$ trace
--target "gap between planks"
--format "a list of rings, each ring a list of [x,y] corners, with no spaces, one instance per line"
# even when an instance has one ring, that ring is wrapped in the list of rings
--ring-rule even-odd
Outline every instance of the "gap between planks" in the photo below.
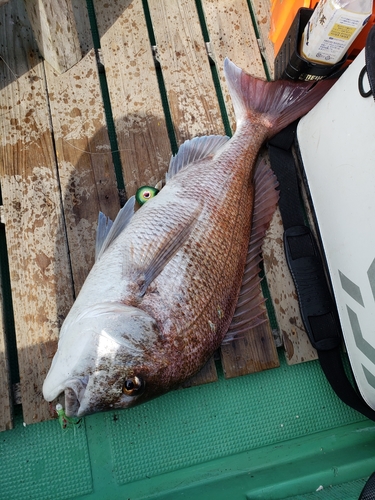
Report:
[[[1,268],[0,269],[0,431],[8,430],[13,428],[13,409],[11,391],[11,385],[7,346],[4,321],[4,309],[2,283]]]

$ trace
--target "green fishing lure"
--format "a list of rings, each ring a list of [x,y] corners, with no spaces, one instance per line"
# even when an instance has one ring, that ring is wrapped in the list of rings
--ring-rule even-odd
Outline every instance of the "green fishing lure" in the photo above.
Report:
[[[142,205],[152,198],[156,196],[159,191],[157,188],[149,186],[141,186],[137,191],[135,197],[136,197],[136,201],[141,205]]]
[[[65,413],[65,411],[60,403],[56,405],[56,410],[61,428],[64,430],[72,428],[75,428],[75,426],[79,426],[80,422],[81,424],[81,419],[74,418],[72,417],[68,417]]]

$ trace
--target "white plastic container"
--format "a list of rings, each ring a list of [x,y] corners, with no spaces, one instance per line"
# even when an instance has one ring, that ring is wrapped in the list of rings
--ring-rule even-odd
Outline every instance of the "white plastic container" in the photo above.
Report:
[[[313,109],[300,121],[297,131],[298,143],[329,270],[339,314],[347,351],[359,390],[368,404],[375,410],[375,189],[375,102],[372,96],[363,99],[358,90],[358,78],[366,62],[363,49],[340,79]],[[364,89],[369,90],[368,80],[364,77]]]
[[[308,60],[322,64],[334,64],[340,61],[344,56],[350,46],[367,22],[372,12],[372,0],[321,0],[318,4],[303,32],[300,49],[302,57]]]

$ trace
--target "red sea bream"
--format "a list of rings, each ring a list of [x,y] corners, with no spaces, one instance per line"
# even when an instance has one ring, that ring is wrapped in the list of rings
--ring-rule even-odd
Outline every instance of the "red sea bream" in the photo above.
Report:
[[[265,82],[251,77],[226,59],[225,74],[235,111],[237,127],[233,137],[212,136],[196,138],[183,144],[176,156],[172,158],[165,187],[134,214],[134,196],[121,210],[105,238],[99,238],[96,261],[62,327],[57,351],[43,386],[44,399],[51,401],[64,391],[67,416],[79,416],[104,410],[129,407],[160,395],[179,385],[199,371],[229,333],[231,339],[248,327],[257,313],[246,307],[253,293],[245,284],[257,271],[257,266],[251,265],[260,252],[260,238],[277,202],[276,181],[271,171],[263,163],[254,177],[259,149],[266,140],[310,109],[325,92],[326,86],[319,84],[311,90],[311,84],[288,82]],[[249,245],[254,209],[263,222],[254,225],[252,233],[253,244]],[[102,221],[98,231],[106,233],[106,225]],[[235,312],[240,295],[241,308]],[[257,197],[254,208],[254,183]],[[242,289],[244,270],[246,278]]]

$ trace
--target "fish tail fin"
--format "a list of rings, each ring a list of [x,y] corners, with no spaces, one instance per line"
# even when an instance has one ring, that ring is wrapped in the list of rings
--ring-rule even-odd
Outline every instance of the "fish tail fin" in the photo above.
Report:
[[[296,82],[284,80],[280,80],[269,82],[253,77],[239,68],[232,62],[227,57],[224,62],[224,71],[234,108],[238,128],[239,124],[255,113],[262,114],[270,130],[268,136],[271,137],[291,123],[308,112],[323,96],[333,84],[335,80],[325,80],[321,82]]]

